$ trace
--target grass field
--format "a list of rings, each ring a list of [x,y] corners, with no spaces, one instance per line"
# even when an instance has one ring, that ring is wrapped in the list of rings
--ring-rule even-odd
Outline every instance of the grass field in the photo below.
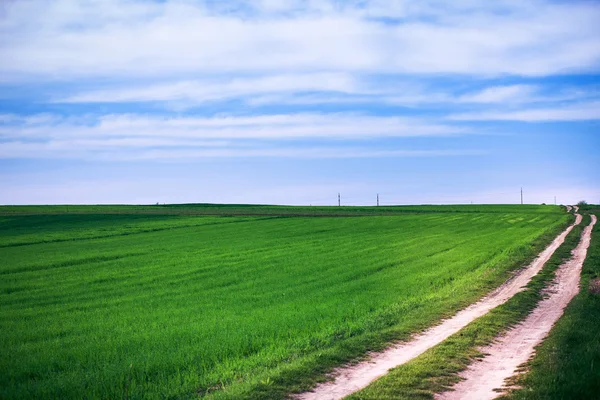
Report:
[[[559,208],[551,206],[520,205],[518,209],[513,205],[443,205],[393,206],[370,207],[366,206],[343,206],[339,207],[323,206],[293,206],[259,205],[217,204],[171,204],[167,205],[64,205],[42,206],[0,206],[0,216],[21,215],[94,214],[111,215],[115,214],[138,215],[178,215],[191,216],[195,215],[208,216],[341,216],[401,215],[408,213],[498,213],[556,213]]]
[[[200,396],[220,398],[279,398],[289,391],[302,388],[335,365],[382,346],[390,339],[402,338],[471,302],[506,278],[509,271],[533,257],[563,227],[569,217],[557,206],[447,206],[356,208],[184,205],[148,207],[108,206],[0,207],[0,398],[190,398]],[[371,215],[367,217],[349,217],[345,215]]]

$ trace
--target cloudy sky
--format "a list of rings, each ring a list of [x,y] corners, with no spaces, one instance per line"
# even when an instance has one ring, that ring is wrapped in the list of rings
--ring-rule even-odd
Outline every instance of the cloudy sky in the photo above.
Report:
[[[485,1],[361,0],[106,0],[96,1],[0,0],[0,204],[205,202],[305,204],[335,204],[340,191],[343,204],[373,204],[379,192],[382,204],[440,203],[516,203],[522,186],[527,203],[572,203],[582,199],[600,203],[600,3],[596,1],[514,0]]]

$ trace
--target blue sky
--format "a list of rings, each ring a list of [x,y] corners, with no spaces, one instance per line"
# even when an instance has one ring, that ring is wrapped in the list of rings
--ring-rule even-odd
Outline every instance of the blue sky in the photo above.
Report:
[[[230,203],[335,204],[340,191],[343,205],[374,204],[378,192],[383,204],[460,203],[517,203],[521,186],[527,203],[549,203],[600,202],[600,3],[593,1],[494,1],[272,0],[82,1],[6,0],[0,8],[0,204],[225,202]]]

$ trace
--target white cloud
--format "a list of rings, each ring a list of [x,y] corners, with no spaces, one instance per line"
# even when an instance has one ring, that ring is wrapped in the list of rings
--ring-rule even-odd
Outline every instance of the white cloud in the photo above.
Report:
[[[447,125],[429,123],[411,118],[341,114],[309,114],[199,117],[162,117],[127,114],[121,115],[86,116],[73,118],[47,114],[22,117],[14,115],[6,115],[5,122],[0,128],[0,158],[42,158],[46,157],[112,159],[177,159],[231,157],[357,158],[366,157],[408,157],[470,155],[469,151],[458,152],[438,149],[412,150],[390,148],[380,149],[370,141],[363,147],[354,147],[343,143],[340,139],[358,140],[399,137],[424,136],[428,137],[454,135],[468,133],[464,128]]]
[[[2,80],[45,79],[75,79],[84,77],[197,76],[209,74],[338,72],[429,73],[546,75],[571,71],[597,71],[600,59],[597,22],[600,18],[600,8],[592,2],[561,3],[540,1],[530,5],[507,1],[498,4],[460,1],[450,6],[440,2],[366,2],[293,2],[291,8],[281,2],[262,2],[262,6],[253,7],[251,2],[232,3],[175,1],[159,2],[92,1],[88,2],[30,0],[5,3],[4,17],[0,20],[0,76]],[[392,24],[379,21],[378,16],[397,16],[400,20]]]
[[[508,85],[506,86],[494,86],[486,88],[479,92],[461,96],[458,100],[461,102],[470,103],[488,103],[517,102],[524,102],[531,99],[531,94],[537,89],[531,85]]]
[[[135,151],[128,151],[123,144],[103,141],[50,141],[45,143],[31,142],[9,142],[0,144],[0,158],[34,158],[38,159],[45,158],[76,159],[112,161],[168,160],[176,162],[203,159],[226,158],[303,158],[308,159],[363,158],[436,157],[457,157],[486,155],[486,151],[478,150],[448,150],[440,149],[430,150],[376,149],[338,146],[297,148],[288,146],[255,148],[249,147],[220,147],[214,144],[201,145],[196,142],[182,148],[173,149],[161,143],[160,148],[152,148],[152,142],[144,141],[143,146]],[[110,149],[111,146],[119,146],[115,149]],[[138,142],[133,146],[139,146]]]
[[[182,138],[199,140],[216,139],[269,139],[273,140],[318,138],[333,139],[361,139],[385,137],[440,136],[467,133],[465,128],[449,125],[430,123],[413,118],[374,116],[342,113],[333,114],[294,114],[235,116],[195,117],[168,117],[127,114],[114,114],[97,117],[63,118],[54,115],[51,123],[42,123],[49,116],[28,116],[0,127],[0,138],[11,139],[27,139],[62,138],[76,139],[95,137],[145,137],[169,139]]]
[[[526,109],[518,111],[509,111],[461,113],[450,115],[447,119],[459,121],[475,121],[496,120],[534,122],[576,121],[595,120],[600,120],[600,102],[594,101],[584,103],[569,104],[562,106],[555,106],[551,108],[538,108]]]
[[[361,78],[347,73],[308,73],[298,74],[236,77],[227,79],[222,78],[181,81],[113,88],[84,92],[56,98],[55,103],[110,103],[133,102],[165,102],[175,104],[180,108],[186,108],[207,102],[240,99],[251,105],[282,104],[369,103],[411,104],[455,101],[450,93],[433,93],[426,87],[405,81],[395,82],[379,82],[375,76]]]
[[[465,92],[465,84],[457,88],[450,86],[442,88],[429,84],[412,82],[405,79],[387,80],[380,76],[357,76],[346,73],[310,73],[304,74],[257,76],[181,81],[123,87],[115,87],[83,92],[55,98],[54,103],[124,103],[162,102],[170,110],[186,110],[206,103],[233,100],[241,101],[250,106],[281,105],[292,105],[296,106],[326,104],[338,105],[353,104],[399,105],[409,107],[424,105],[443,105],[455,107],[470,105],[502,104],[506,106],[515,105],[521,106],[527,103],[554,103],[567,101],[591,99],[599,97],[592,88],[555,87],[550,91],[542,86],[529,84],[496,85],[480,88],[481,82],[474,85],[478,87]]]
[[[313,73],[309,74],[275,75],[256,77],[235,78],[227,80],[222,79],[182,81],[133,87],[94,91],[57,99],[56,102],[69,103],[92,103],[99,102],[110,103],[117,102],[183,101],[194,103],[200,103],[208,101],[236,98],[252,95],[259,95],[263,93],[289,93],[313,91],[322,91],[348,93],[354,93],[359,92],[358,84],[352,76],[342,73]]]
[[[185,109],[208,102],[238,99],[254,106],[277,104],[297,105],[310,104],[375,103],[401,104],[406,105],[428,103],[468,102],[469,98],[459,98],[450,92],[432,92],[431,88],[401,80],[397,82],[379,81],[376,76],[359,77],[346,73],[309,73],[303,74],[255,76],[225,79],[221,78],[198,80],[181,81],[113,88],[84,92],[56,98],[55,103],[111,103],[134,102],[167,102],[181,109]]]

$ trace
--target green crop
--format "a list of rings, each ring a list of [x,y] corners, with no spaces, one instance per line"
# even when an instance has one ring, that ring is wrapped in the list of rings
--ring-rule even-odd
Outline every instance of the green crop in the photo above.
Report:
[[[568,216],[557,207],[517,206],[444,206],[360,208],[183,205],[150,207],[78,206],[0,208],[0,394],[0,398],[189,398],[203,396],[222,398],[280,398],[319,379],[334,366],[417,331],[473,301],[505,279],[512,270],[533,257],[566,223]],[[188,216],[192,214],[245,215],[249,216]],[[313,212],[320,217],[293,216]],[[342,215],[374,215],[359,218]]]

